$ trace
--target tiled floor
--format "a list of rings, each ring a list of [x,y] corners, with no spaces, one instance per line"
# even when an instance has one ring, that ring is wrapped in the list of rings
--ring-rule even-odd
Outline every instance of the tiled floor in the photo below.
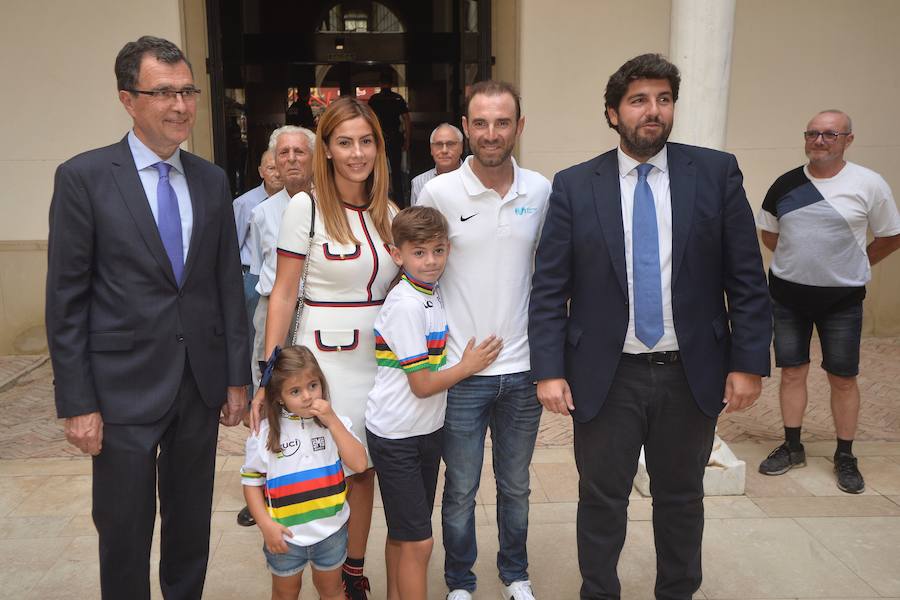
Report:
[[[704,582],[697,599],[790,599],[900,598],[900,461],[900,442],[858,442],[862,471],[869,477],[867,493],[853,497],[835,489],[827,457],[812,455],[809,467],[776,478],[755,474],[755,463],[767,453],[770,444],[745,441],[731,444],[738,457],[748,461],[747,495],[740,497],[707,497],[704,545]],[[88,459],[54,459],[0,460],[0,590],[16,590],[14,597],[25,599],[98,598],[97,540],[90,519]],[[547,600],[577,598],[579,582],[575,545],[576,475],[571,450],[566,448],[538,448],[532,467],[532,506],[529,532],[530,572],[538,597]],[[205,599],[268,598],[270,579],[264,567],[258,531],[235,526],[234,518],[242,503],[236,471],[241,458],[221,455],[217,464],[210,566]],[[633,493],[629,510],[629,530],[619,567],[624,599],[651,599],[655,572],[650,500]],[[480,557],[475,569],[480,582],[475,598],[499,598],[499,585],[493,564],[497,549],[496,509],[490,463],[486,463],[476,514]],[[384,598],[382,549],[386,530],[380,508],[376,508],[366,566],[372,582],[372,598]],[[434,518],[436,549],[430,568],[431,598],[444,597],[439,509]],[[827,447],[810,446],[810,454],[829,454]],[[161,597],[154,582],[154,598]]]
[[[751,411],[721,419],[719,430],[737,456],[747,462],[746,495],[705,499],[704,581],[696,599],[900,599],[900,338],[872,338],[863,341],[863,404],[860,433],[854,447],[867,482],[866,494],[851,497],[834,486],[831,458],[834,450],[823,376],[814,368],[810,376],[812,404],[805,435],[808,466],[775,478],[757,474],[757,464],[771,450],[780,431],[777,408],[777,377],[767,380],[762,398]],[[96,536],[90,516],[90,461],[66,444],[53,414],[50,369],[34,357],[0,357],[0,371],[5,387],[0,394],[0,597],[23,599],[90,599],[99,597]],[[540,600],[577,599],[580,582],[575,549],[575,523],[578,490],[569,419],[545,413],[531,470],[532,490],[529,535],[530,574]],[[257,530],[237,527],[234,516],[243,505],[238,475],[245,429],[235,428],[221,432],[215,489],[210,568],[204,597],[211,600],[268,598],[270,583]],[[634,492],[628,510],[629,528],[619,567],[624,599],[652,599],[655,564],[651,521],[653,501]],[[475,568],[480,583],[475,599],[500,598],[496,574],[497,530],[495,485],[488,452],[475,509],[480,556]],[[383,547],[386,530],[378,498],[366,561],[375,599],[384,598]],[[437,508],[434,516],[435,550],[430,567],[430,597],[443,598],[440,514]],[[154,581],[153,598],[161,597]],[[318,597],[307,589],[306,600]]]

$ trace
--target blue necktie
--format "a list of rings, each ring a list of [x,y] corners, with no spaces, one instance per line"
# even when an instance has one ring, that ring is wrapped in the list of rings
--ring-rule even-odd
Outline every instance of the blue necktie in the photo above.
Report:
[[[653,168],[651,164],[641,164],[637,166],[638,180],[634,193],[632,239],[632,263],[635,329],[636,337],[649,348],[653,348],[663,335],[663,321],[661,279],[659,256],[659,240],[655,205],[651,189],[647,181],[648,172]]]
[[[172,166],[164,162],[159,162],[153,165],[158,170],[159,176],[157,188],[157,200],[158,204],[157,219],[158,227],[162,241],[172,266],[176,281],[180,287],[184,268],[184,256],[182,234],[182,225],[176,193],[169,180],[169,171]]]

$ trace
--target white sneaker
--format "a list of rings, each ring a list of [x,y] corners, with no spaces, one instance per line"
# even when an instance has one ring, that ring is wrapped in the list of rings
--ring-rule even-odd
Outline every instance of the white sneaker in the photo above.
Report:
[[[446,597],[446,600],[472,600],[472,595],[468,591],[461,589],[457,589],[449,592]]]
[[[512,582],[509,586],[504,586],[501,590],[501,595],[504,600],[536,600],[529,580]]]

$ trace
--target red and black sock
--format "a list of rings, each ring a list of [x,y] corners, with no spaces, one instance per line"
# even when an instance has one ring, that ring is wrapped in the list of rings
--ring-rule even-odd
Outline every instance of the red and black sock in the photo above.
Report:
[[[348,556],[342,568],[342,576],[344,583],[346,597],[351,600],[364,600],[368,598],[367,592],[370,590],[368,581],[363,574],[364,558],[352,558]]]
[[[345,578],[359,577],[363,577],[364,558],[352,558],[348,556],[345,561],[342,571]]]

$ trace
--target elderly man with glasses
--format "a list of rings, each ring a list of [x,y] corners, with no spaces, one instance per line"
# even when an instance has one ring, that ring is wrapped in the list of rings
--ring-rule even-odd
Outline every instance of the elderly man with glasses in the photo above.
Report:
[[[430,138],[430,151],[435,167],[415,177],[411,184],[411,205],[416,205],[419,194],[424,187],[426,183],[438,175],[456,170],[461,164],[461,157],[463,149],[463,134],[458,128],[451,124],[444,122],[437,126],[432,132]]]
[[[848,493],[863,493],[865,486],[851,447],[856,431],[860,400],[857,379],[865,286],[871,276],[871,267],[900,247],[900,216],[889,186],[878,173],[843,159],[854,138],[850,117],[840,110],[825,110],[814,116],[803,133],[808,164],[785,173],[770,187],[757,218],[763,244],[774,253],[768,278],[773,305],[776,366],[781,368],[780,401],[786,439],[759,466],[760,473],[775,476],[806,464],[804,448],[800,440],[802,422],[807,403],[806,381],[809,369],[809,348],[813,325],[819,334],[822,351],[822,367],[827,373],[837,440],[834,463],[838,489]],[[873,232],[874,240],[867,245],[867,229]]]

